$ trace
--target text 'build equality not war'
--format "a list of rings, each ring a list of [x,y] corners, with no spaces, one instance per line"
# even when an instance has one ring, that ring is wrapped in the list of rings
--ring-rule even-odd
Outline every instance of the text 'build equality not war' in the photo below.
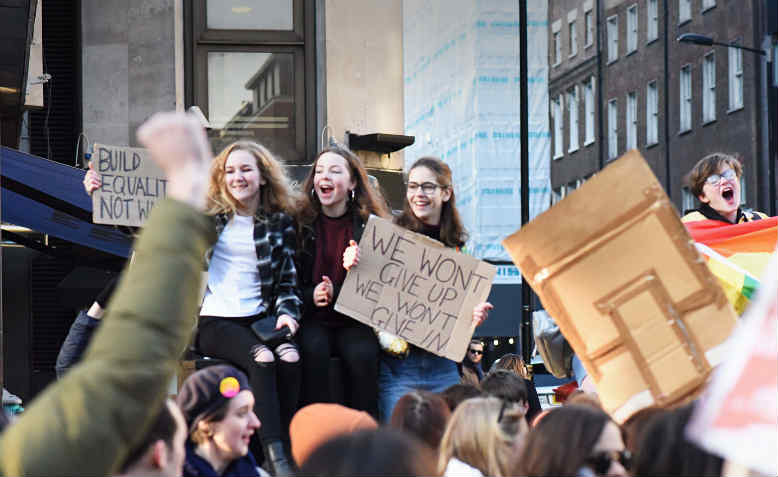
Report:
[[[387,220],[371,216],[360,241],[360,263],[349,271],[335,306],[336,310],[370,326],[400,336],[410,343],[436,354],[457,361],[462,361],[473,331],[472,314],[473,307],[487,299],[496,271],[494,266],[448,248],[429,238],[394,225]]]
[[[166,195],[166,181],[164,172],[152,161],[147,149],[95,144],[92,165],[102,184],[93,194],[93,223],[139,226],[145,222],[155,202]]]

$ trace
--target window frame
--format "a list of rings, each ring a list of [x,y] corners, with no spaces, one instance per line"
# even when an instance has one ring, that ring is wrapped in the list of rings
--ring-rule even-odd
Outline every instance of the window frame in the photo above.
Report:
[[[576,56],[578,51],[577,44],[577,31],[576,20],[578,19],[574,19],[568,22],[568,26],[569,46],[570,51],[568,57],[572,57]]]
[[[619,40],[618,35],[618,15],[612,15],[606,19],[607,52],[607,64],[615,63],[618,59]]]
[[[716,106],[716,59],[714,51],[710,51],[703,56],[702,63],[702,123],[705,125],[716,121],[717,117]]]
[[[681,67],[679,77],[679,134],[682,134],[692,130],[693,120],[692,122],[693,106],[692,67],[691,64],[686,64]],[[684,97],[685,92],[688,92],[688,98]],[[684,80],[685,74],[688,74],[688,79]],[[685,110],[687,113],[686,117],[684,114]]]
[[[557,31],[552,33],[552,42],[554,47],[553,52],[554,50],[554,59],[553,66],[557,66],[561,64],[562,60],[561,37],[561,31]]]
[[[554,149],[552,158],[556,160],[561,159],[564,155],[564,146],[563,142],[564,132],[564,122],[562,102],[563,100],[563,95],[559,94],[556,99],[551,99],[552,105],[552,113],[554,124],[553,135],[554,133]]]
[[[591,76],[584,84],[584,103],[585,127],[584,146],[589,146],[595,142],[595,103],[596,99],[595,94],[595,77]]]
[[[618,102],[617,98],[613,98],[608,101],[608,147],[608,159],[611,160],[618,158]]]
[[[679,0],[678,5],[678,24],[681,25],[692,20],[692,9],[691,0]],[[684,13],[686,14],[684,17]]]
[[[658,111],[659,101],[657,80],[652,80],[647,83],[646,92],[646,145],[647,147],[658,144],[659,135],[658,126]]]
[[[701,0],[701,13],[704,13],[716,7],[716,0]]]
[[[594,17],[593,10],[591,9],[584,12],[584,29],[585,41],[584,48],[592,47],[594,43]]]
[[[627,14],[626,49],[627,47],[626,56],[636,52],[638,48],[639,20],[638,5],[636,3],[631,5],[627,9]]]
[[[638,108],[637,104],[638,100],[636,91],[627,92],[626,101],[626,108],[625,112],[626,122],[626,142],[625,146],[626,150],[637,149],[638,145],[638,117],[637,119]]]
[[[569,127],[569,136],[568,153],[573,153],[579,149],[580,117],[580,102],[578,90],[578,85],[574,85],[569,89],[567,91],[567,99]]]
[[[734,112],[744,108],[744,88],[743,73],[742,50],[735,48],[728,48],[728,113]],[[738,89],[739,94],[735,94],[736,84]],[[737,60],[735,65],[733,65],[733,59]],[[737,103],[733,100],[739,100]],[[735,68],[739,65],[739,69]]]
[[[646,45],[658,40],[659,35],[658,8],[658,0],[648,0],[647,4],[646,27],[646,36],[647,38]]]
[[[207,0],[192,0],[184,2],[185,104],[187,108],[193,105],[198,105],[208,119],[210,117],[208,107],[208,52],[261,53],[288,53],[293,55],[294,82],[292,86],[295,102],[295,126],[294,147],[298,157],[281,157],[288,164],[307,164],[314,155],[317,147],[316,100],[315,3],[302,0],[293,0],[293,30],[267,30],[207,29],[206,18]]]

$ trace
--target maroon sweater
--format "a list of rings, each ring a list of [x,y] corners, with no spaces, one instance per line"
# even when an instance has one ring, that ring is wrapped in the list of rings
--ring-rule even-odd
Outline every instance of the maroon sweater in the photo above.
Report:
[[[353,236],[353,219],[351,213],[347,213],[340,217],[332,218],[320,214],[315,224],[317,240],[313,269],[313,281],[317,284],[321,282],[324,275],[328,276],[332,282],[335,292],[331,304],[326,307],[317,308],[313,314],[313,318],[321,321],[328,326],[342,326],[352,319],[335,311],[334,306],[339,291],[345,279],[347,272],[343,266],[343,254]]]

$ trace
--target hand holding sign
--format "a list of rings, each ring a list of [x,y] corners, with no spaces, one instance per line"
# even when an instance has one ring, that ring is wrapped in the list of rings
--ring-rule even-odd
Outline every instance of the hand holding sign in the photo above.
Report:
[[[494,266],[444,247],[440,243],[425,236],[394,225],[387,220],[371,216],[362,236],[360,246],[351,246],[352,251],[343,264],[351,266],[335,306],[336,310],[364,323],[402,338],[435,354],[460,362],[464,356],[475,324],[485,319],[492,304],[486,302],[496,270]],[[359,266],[354,268],[355,258],[359,261]]]
[[[93,162],[89,162],[89,169],[86,173],[83,183],[87,194],[91,195],[95,190],[101,187],[102,183],[98,174],[94,170]]]
[[[480,326],[488,317],[488,314],[491,309],[493,309],[493,305],[488,302],[482,302],[475,306],[473,310],[473,326],[476,327]]]
[[[354,266],[358,265],[359,261],[359,246],[354,240],[350,240],[348,248],[344,251],[343,260],[343,265],[346,270],[350,270]]]

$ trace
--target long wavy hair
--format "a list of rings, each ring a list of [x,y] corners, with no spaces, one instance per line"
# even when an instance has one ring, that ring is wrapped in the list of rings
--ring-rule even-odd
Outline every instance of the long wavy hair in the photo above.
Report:
[[[370,183],[367,173],[360,159],[350,150],[339,147],[331,147],[323,150],[317,155],[302,186],[297,209],[296,217],[300,226],[304,226],[312,224],[322,212],[322,207],[314,188],[314,179],[316,167],[319,159],[326,153],[336,154],[345,159],[348,166],[350,177],[355,182],[354,199],[349,203],[349,207],[358,214],[366,221],[371,214],[386,218],[390,215],[386,202],[379,190]]]
[[[290,215],[294,213],[295,196],[290,187],[285,170],[281,164],[268,149],[256,142],[241,140],[230,144],[216,156],[212,163],[209,185],[207,205],[207,213],[214,215],[222,213],[233,215],[240,209],[241,205],[232,195],[227,188],[225,180],[225,168],[226,160],[232,152],[241,150],[248,152],[254,156],[261,178],[266,181],[260,188],[260,194],[257,214],[261,216],[268,216],[277,212],[283,212]]]
[[[464,246],[469,236],[463,225],[456,206],[455,193],[452,182],[452,172],[448,165],[440,159],[433,157],[423,157],[416,160],[408,171],[408,175],[413,170],[419,167],[425,167],[434,173],[438,184],[443,187],[449,189],[451,194],[449,200],[442,204],[440,224],[440,240],[445,246],[458,248]],[[415,216],[406,197],[402,213],[396,220],[396,224],[416,232],[423,230],[424,223]]]
[[[514,475],[511,472],[515,465],[515,458],[519,451],[527,431],[523,409],[512,403],[493,397],[479,397],[465,400],[457,407],[449,421],[440,444],[438,470],[442,474],[451,458],[455,458],[481,471],[483,475],[498,476]]]

